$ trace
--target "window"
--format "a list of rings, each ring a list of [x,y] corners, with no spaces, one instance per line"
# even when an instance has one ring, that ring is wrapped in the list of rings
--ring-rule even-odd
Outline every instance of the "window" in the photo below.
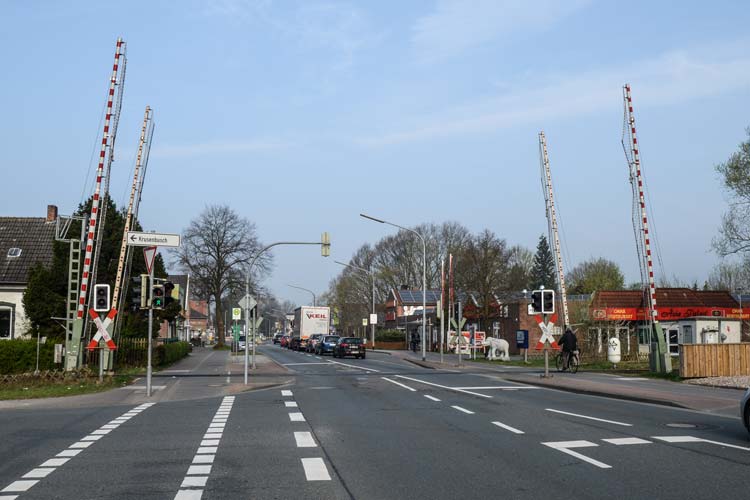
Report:
[[[10,258],[15,258],[20,257],[22,250],[19,248],[11,248],[8,250],[7,257]]]
[[[683,325],[682,339],[681,343],[686,344],[693,344],[694,342],[692,326],[690,325]]]
[[[650,345],[651,341],[651,330],[649,326],[638,326],[638,343],[641,345]]]
[[[679,342],[678,338],[679,334],[679,330],[675,329],[670,329],[668,332],[668,338],[669,350],[670,354],[679,354]]]
[[[7,307],[0,307],[0,339],[11,339],[13,334],[12,333],[12,321],[13,317],[12,313],[12,309]]]

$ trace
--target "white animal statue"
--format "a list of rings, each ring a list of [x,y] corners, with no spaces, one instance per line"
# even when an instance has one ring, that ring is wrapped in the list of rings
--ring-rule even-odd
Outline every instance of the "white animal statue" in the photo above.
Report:
[[[489,348],[486,357],[491,361],[498,359],[497,351],[500,351],[499,359],[503,361],[510,361],[509,352],[509,344],[506,340],[497,338],[487,337],[483,345]]]

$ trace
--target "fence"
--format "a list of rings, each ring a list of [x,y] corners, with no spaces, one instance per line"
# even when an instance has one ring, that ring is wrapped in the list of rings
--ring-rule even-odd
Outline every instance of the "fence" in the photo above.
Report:
[[[680,344],[680,376],[684,378],[728,376],[750,375],[750,343],[740,344]]]

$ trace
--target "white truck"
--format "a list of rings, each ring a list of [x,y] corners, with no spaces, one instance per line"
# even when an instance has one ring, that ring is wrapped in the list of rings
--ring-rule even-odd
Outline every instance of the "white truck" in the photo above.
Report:
[[[330,307],[323,307],[303,306],[295,309],[294,316],[294,322],[291,343],[293,349],[300,350],[304,350],[311,335],[317,333],[324,334],[329,334],[330,330]]]

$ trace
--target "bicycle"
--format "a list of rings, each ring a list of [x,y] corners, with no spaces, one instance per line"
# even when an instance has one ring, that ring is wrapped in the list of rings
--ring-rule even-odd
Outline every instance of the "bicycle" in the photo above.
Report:
[[[571,354],[568,363],[568,368],[571,373],[576,373],[578,370],[580,362],[580,350],[574,350]],[[563,372],[563,353],[561,350],[556,357],[555,360],[556,367],[558,372]]]

